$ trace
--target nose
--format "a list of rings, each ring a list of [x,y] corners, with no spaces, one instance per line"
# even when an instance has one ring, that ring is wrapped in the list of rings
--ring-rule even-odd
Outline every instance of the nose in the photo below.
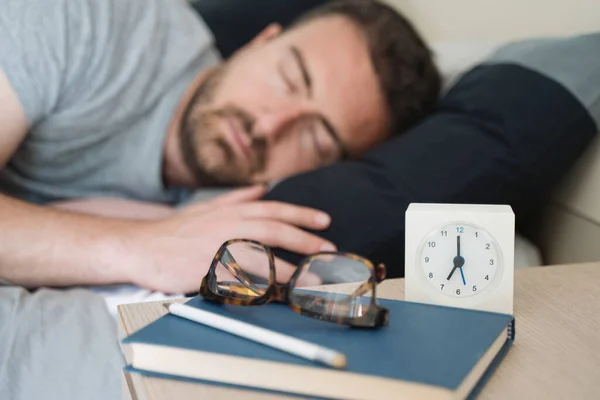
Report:
[[[289,105],[282,105],[272,109],[263,111],[256,119],[253,128],[254,132],[252,133],[257,137],[261,137],[265,139],[274,140],[287,132],[292,125],[304,114],[300,107]]]

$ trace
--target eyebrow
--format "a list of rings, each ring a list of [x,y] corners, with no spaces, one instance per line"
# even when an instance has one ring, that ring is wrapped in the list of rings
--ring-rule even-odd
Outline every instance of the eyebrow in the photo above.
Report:
[[[305,63],[304,57],[300,50],[295,46],[291,46],[290,49],[301,71],[304,83],[307,89],[309,97],[313,96],[312,95],[312,80]]]
[[[295,46],[291,46],[290,49],[301,71],[304,83],[307,89],[309,98],[312,96],[312,80],[307,68],[306,63],[304,57],[299,48]],[[348,157],[348,153],[343,142],[341,141],[340,136],[329,120],[322,116],[318,117],[330,135],[337,144],[340,150],[342,159],[346,159]]]

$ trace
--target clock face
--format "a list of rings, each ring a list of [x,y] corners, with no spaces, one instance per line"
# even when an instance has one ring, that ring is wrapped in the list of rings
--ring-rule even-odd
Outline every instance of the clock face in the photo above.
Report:
[[[438,292],[456,298],[464,298],[478,295],[493,286],[494,282],[500,277],[503,265],[502,254],[496,241],[486,230],[468,223],[457,222],[442,226],[429,233],[422,242],[417,255],[423,278]]]

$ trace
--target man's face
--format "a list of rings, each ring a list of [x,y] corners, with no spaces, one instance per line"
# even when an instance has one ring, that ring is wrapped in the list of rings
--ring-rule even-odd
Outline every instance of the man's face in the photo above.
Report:
[[[184,158],[199,184],[237,185],[272,181],[327,165],[346,157],[356,157],[384,140],[388,121],[383,94],[371,63],[367,45],[357,28],[349,21],[341,17],[326,17],[316,19],[280,34],[277,26],[269,27],[251,43],[208,76],[192,100],[183,118],[181,135]]]

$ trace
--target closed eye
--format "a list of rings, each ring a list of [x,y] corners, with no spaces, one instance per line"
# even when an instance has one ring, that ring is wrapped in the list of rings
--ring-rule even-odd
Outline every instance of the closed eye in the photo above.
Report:
[[[308,128],[308,132],[311,137],[315,151],[321,163],[325,165],[335,161],[338,157],[338,152],[335,143],[331,139],[323,128],[318,123],[314,122],[309,124]]]

